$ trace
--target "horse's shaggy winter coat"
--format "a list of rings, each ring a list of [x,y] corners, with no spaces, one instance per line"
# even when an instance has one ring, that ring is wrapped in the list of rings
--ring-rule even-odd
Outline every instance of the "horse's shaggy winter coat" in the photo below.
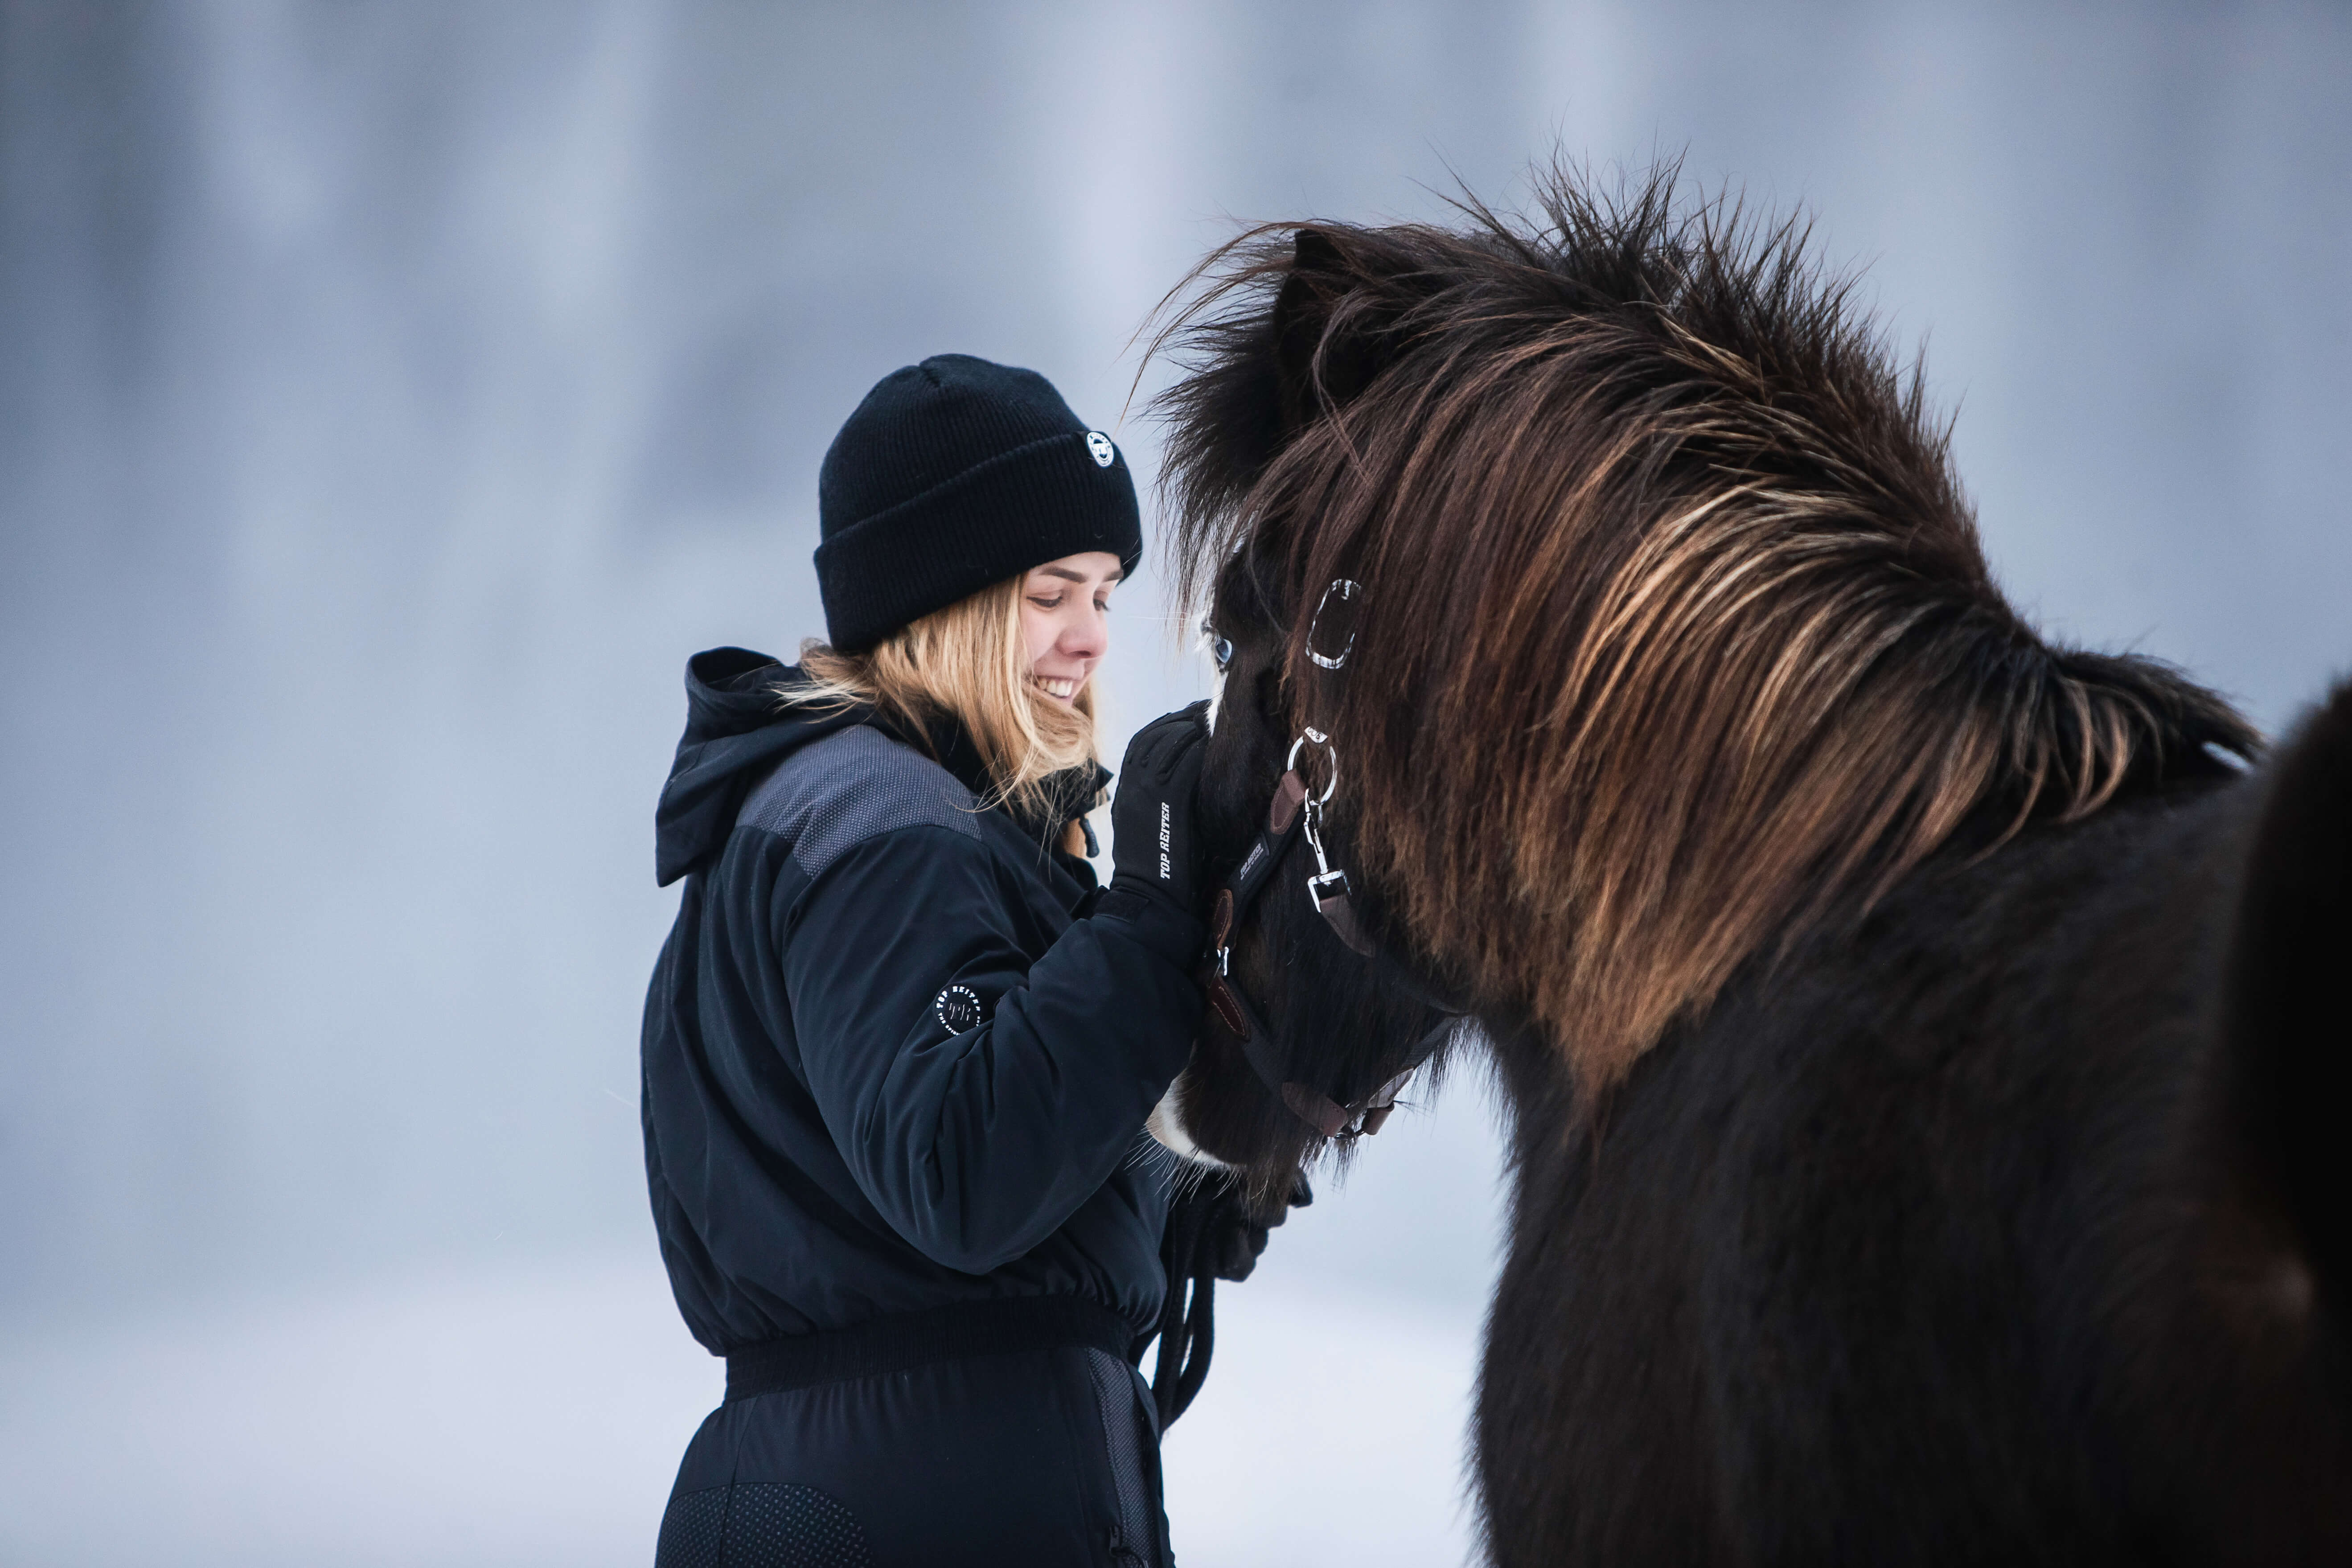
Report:
[[[1514,1112],[1512,1244],[1492,1314],[1475,1427],[1483,1518],[1496,1563],[2342,1561],[2352,1558],[2352,1245],[2340,1196],[2344,954],[2352,952],[2352,689],[2252,774],[2255,736],[2225,703],[2158,664],[2052,647],[1997,594],[1920,395],[1784,227],[1758,235],[1712,205],[1678,211],[1666,177],[1611,205],[1558,179],[1538,226],[1264,230],[1210,261],[1208,289],[1172,331],[1194,370],[1169,399],[1179,557],[1232,658],[1202,787],[1203,821],[1237,854],[1301,726],[1328,731],[1341,761],[1330,837],[1385,953],[1367,964],[1311,912],[1296,855],[1233,953],[1287,1071],[1345,1103],[1394,1072],[1428,1023],[1427,983],[1468,998],[1491,1044]],[[1316,1142],[1213,1026],[1176,1096],[1195,1142],[1274,1187]],[[1344,674],[1306,658],[1318,598],[1339,576],[1365,588]]]

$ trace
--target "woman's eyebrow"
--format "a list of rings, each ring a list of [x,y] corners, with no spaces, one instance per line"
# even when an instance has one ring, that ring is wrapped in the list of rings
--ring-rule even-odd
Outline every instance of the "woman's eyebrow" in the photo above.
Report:
[[[1092,580],[1087,575],[1075,570],[1053,565],[1037,568],[1043,574],[1083,584]],[[1123,573],[1113,573],[1101,579],[1105,586],[1118,584],[1123,580]]]

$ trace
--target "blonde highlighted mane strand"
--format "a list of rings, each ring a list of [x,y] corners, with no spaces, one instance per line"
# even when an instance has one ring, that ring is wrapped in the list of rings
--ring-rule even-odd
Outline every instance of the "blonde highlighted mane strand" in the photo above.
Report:
[[[994,789],[987,804],[1008,804],[1019,810],[1042,810],[1047,803],[1044,783],[1051,774],[1097,760],[1096,710],[1092,679],[1067,704],[1043,694],[1031,683],[1021,617],[1022,576],[1000,583],[911,623],[865,654],[845,654],[813,638],[800,649],[803,681],[775,688],[785,705],[827,711],[845,706],[869,706],[919,736],[929,720],[945,714],[960,720],[989,769]]]
[[[1985,851],[2038,817],[2078,818],[2209,745],[2251,757],[2259,737],[2228,704],[2155,661],[2062,649],[2039,637],[1994,585],[1916,365],[1899,375],[1881,335],[1806,256],[1797,226],[1759,229],[1722,201],[1682,202],[1672,168],[1608,199],[1554,171],[1531,224],[1465,204],[1466,226],[1255,229],[1204,263],[1202,288],[1162,335],[1192,373],[1167,395],[1171,560],[1192,603],[1244,552],[1288,612],[1290,717],[1329,731],[1351,764],[1344,825],[1362,871],[1413,944],[1492,1004],[1542,1024],[1588,1090],[1611,1086],[1673,1026],[1703,1011],[1750,956],[1782,951],[1833,911],[1862,910],[1964,827]],[[1345,682],[1320,681],[1305,658],[1303,605],[1340,575],[1367,590]]]

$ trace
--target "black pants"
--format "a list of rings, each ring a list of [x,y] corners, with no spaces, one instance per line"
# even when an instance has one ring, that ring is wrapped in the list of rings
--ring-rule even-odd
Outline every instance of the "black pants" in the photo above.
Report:
[[[941,1568],[959,1563],[1171,1568],[1149,1387],[1125,1358],[1098,1346],[1066,1343],[971,1352],[969,1342],[932,1360],[922,1349],[839,1359],[781,1378],[742,1378],[730,1360],[730,1398],[704,1421],[687,1451],[661,1526],[656,1568]],[[812,1383],[807,1378],[845,1370],[852,1374]]]

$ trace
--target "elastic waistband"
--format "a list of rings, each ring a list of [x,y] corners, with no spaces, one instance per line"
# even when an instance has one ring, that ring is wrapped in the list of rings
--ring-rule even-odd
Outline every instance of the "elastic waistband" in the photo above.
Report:
[[[872,1321],[846,1329],[761,1342],[728,1353],[725,1402],[900,1371],[937,1362],[1063,1347],[1096,1348],[1128,1361],[1138,1332],[1123,1315],[1094,1302],[1068,1295],[980,1300]]]

